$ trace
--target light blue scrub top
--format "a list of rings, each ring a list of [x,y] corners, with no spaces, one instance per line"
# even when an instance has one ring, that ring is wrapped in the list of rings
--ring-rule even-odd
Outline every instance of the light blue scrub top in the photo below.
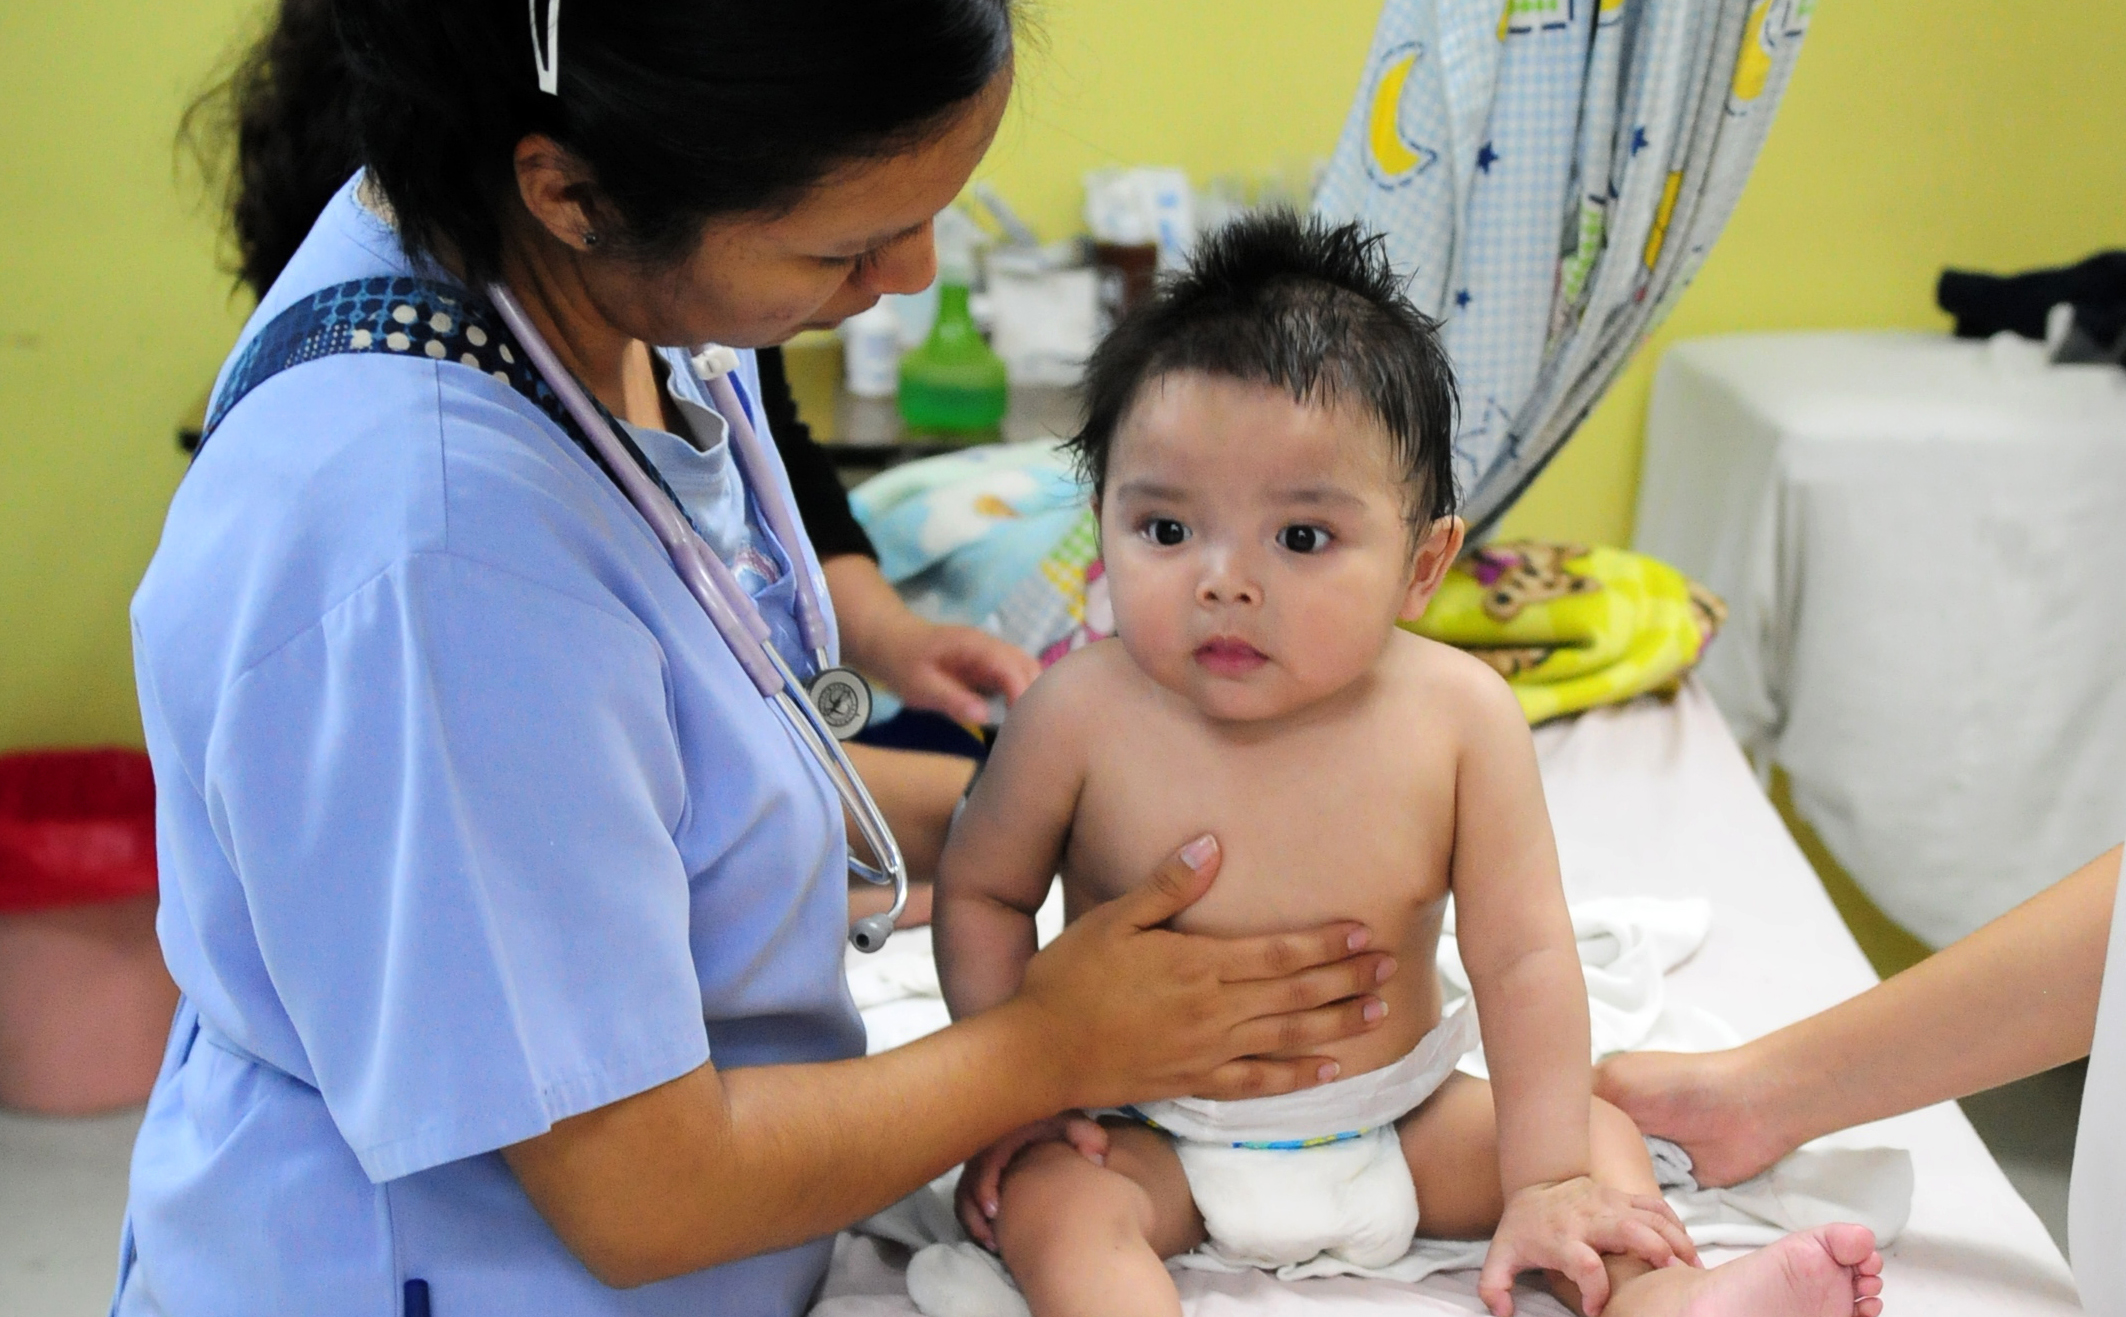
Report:
[[[622,1293],[596,1282],[538,1216],[496,1150],[691,1071],[860,1056],[864,1037],[841,971],[847,916],[845,845],[837,796],[724,646],[636,511],[564,433],[507,386],[462,365],[374,355],[316,360],[268,380],[229,415],[181,486],[133,611],[137,680],[157,784],[162,947],[185,998],[134,1155],[117,1314],[398,1315],[407,1279],[427,1281],[436,1317],[507,1313],[789,1316],[803,1312],[829,1260],[828,1240]],[[349,279],[413,273],[392,232],[353,200],[351,185],[335,199],[250,324],[253,331],[302,294]],[[792,575],[784,569],[759,602],[793,661]],[[756,540],[820,580],[810,545],[781,546],[755,524]],[[675,386],[707,401],[676,352]],[[750,352],[739,379],[749,399],[759,392]]]

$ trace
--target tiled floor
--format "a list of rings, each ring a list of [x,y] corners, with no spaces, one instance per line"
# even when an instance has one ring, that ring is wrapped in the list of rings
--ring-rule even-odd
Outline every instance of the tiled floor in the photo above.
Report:
[[[111,1116],[74,1120],[43,1119],[0,1111],[0,1313],[10,1317],[91,1317],[108,1312],[113,1284],[131,1148],[141,1115],[137,1110]]]

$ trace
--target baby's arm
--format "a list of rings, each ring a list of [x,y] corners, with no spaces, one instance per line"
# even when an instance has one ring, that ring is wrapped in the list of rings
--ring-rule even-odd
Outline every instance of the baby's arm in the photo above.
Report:
[[[1040,679],[1019,699],[951,833],[940,861],[936,896],[934,945],[946,1001],[955,1019],[963,1019],[1002,1003],[1016,993],[1036,946],[1034,915],[1047,895],[1066,841],[1085,770],[1083,699],[1086,674],[1068,659]]]
[[[1592,1072],[1585,984],[1562,888],[1555,845],[1530,732],[1510,689],[1487,670],[1457,673],[1467,685],[1456,788],[1455,842],[1451,874],[1460,951],[1475,994],[1494,1094],[1502,1187],[1507,1198],[1529,1185],[1556,1183],[1589,1175]]]

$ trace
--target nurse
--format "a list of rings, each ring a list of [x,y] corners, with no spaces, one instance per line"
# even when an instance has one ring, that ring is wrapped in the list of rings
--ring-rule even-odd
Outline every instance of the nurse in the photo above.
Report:
[[[1288,1090],[1334,1077],[1313,1049],[1362,1030],[1389,963],[1354,925],[1230,943],[1158,931],[1216,877],[1215,841],[1189,841],[1137,896],[1091,915],[1034,960],[1023,993],[996,1011],[871,1059],[840,973],[848,915],[844,818],[830,784],[726,649],[632,505],[540,405],[461,359],[372,351],[320,357],[266,379],[227,411],[179,492],[133,612],[138,689],[157,780],[165,955],[185,997],[136,1148],[115,1309],[120,1314],[802,1313],[824,1273],[832,1235],[1009,1132],[1068,1108],[1195,1091],[1219,1097]],[[1009,0],[571,3],[557,26],[545,0],[335,0],[365,169],[325,210],[237,345],[318,289],[413,275],[470,290],[505,282],[574,377],[627,427],[740,577],[793,664],[795,579],[820,575],[811,546],[770,532],[761,495],[789,497],[780,469],[744,472],[681,344],[768,345],[931,279],[930,217],[956,196],[996,130],[1012,85]],[[742,352],[737,386],[750,410],[759,378]]]
[[[1643,1053],[1615,1056],[1598,1069],[1597,1092],[1632,1116],[1646,1134],[1671,1138],[1690,1152],[1700,1181],[1725,1186],[1750,1177],[1812,1138],[2005,1084],[2082,1057],[2090,1058],[2070,1188],[2070,1251],[2083,1305],[2092,1314],[2126,1315],[2126,1076],[2126,922],[2118,918],[2121,848],[2115,847],[2034,898],[1958,942],[1853,999],[1733,1050],[1700,1054]]]

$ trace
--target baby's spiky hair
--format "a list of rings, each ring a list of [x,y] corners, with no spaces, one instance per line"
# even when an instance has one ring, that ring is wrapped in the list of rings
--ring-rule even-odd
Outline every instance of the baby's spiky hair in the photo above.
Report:
[[[1382,239],[1353,224],[1336,225],[1278,210],[1248,215],[1203,238],[1188,268],[1123,317],[1090,358],[1086,379],[1086,421],[1069,445],[1096,491],[1104,492],[1113,435],[1145,385],[1173,372],[1196,372],[1280,388],[1302,404],[1355,406],[1369,412],[1386,431],[1411,490],[1406,512],[1415,527],[1454,513],[1456,500],[1450,455],[1456,404],[1453,375],[1433,322],[1411,305],[1386,257]]]

